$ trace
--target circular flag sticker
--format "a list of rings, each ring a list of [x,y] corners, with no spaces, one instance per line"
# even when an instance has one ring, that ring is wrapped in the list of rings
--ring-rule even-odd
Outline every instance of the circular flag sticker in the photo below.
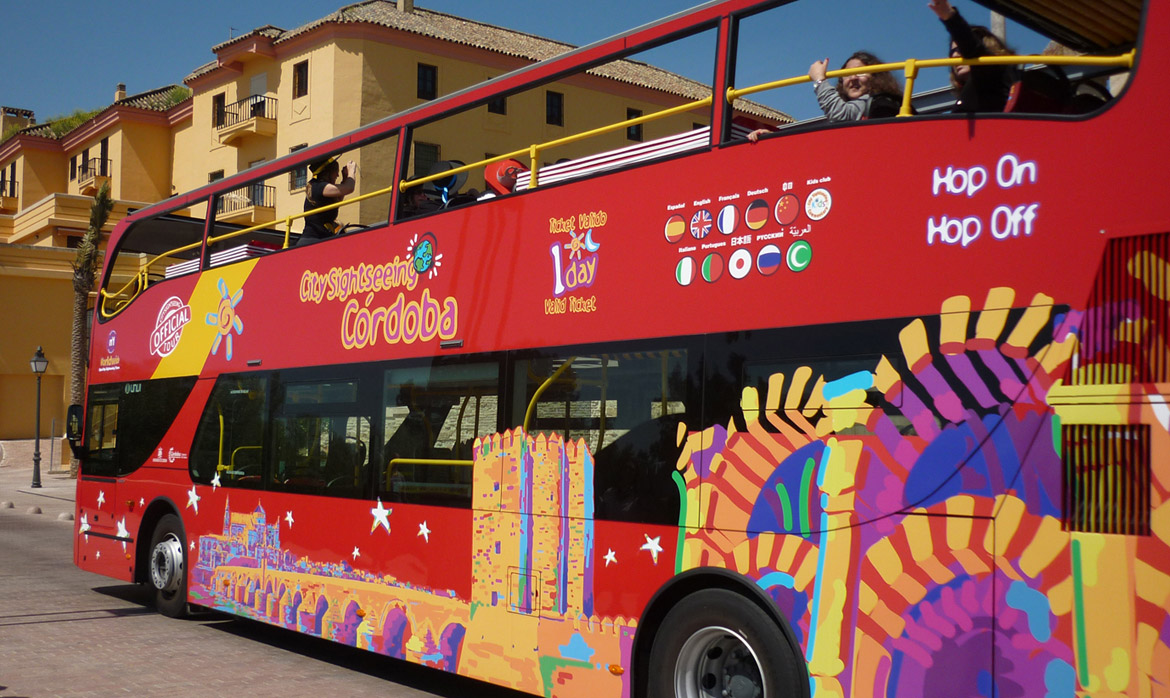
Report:
[[[710,212],[705,209],[699,209],[692,217],[690,223],[690,234],[696,239],[704,239],[711,231],[713,221]]]
[[[752,230],[759,230],[768,222],[769,210],[768,203],[762,199],[757,199],[748,206],[745,213],[745,224]]]
[[[728,270],[732,277],[736,279],[743,279],[750,271],[752,267],[752,259],[750,251],[745,248],[740,248],[731,254],[728,266]]]
[[[728,204],[721,210],[717,221],[717,225],[720,232],[725,235],[732,234],[738,225],[740,216],[738,209],[732,204]]]
[[[805,203],[805,211],[808,218],[814,221],[819,221],[829,214],[832,204],[832,197],[828,190],[823,188],[819,188],[810,193]]]
[[[777,223],[781,225],[788,225],[794,222],[799,213],[800,209],[799,201],[795,195],[789,193],[781,197],[774,206],[774,216]]]
[[[688,286],[695,279],[696,267],[694,260],[690,257],[683,257],[676,266],[676,281],[682,286]]]
[[[792,272],[800,272],[807,268],[811,261],[812,257],[812,251],[811,246],[806,240],[799,240],[791,245],[788,250],[786,257],[787,265]]]
[[[669,243],[674,244],[681,240],[686,231],[686,222],[682,216],[677,214],[672,216],[667,220],[664,231],[666,239]]]
[[[761,275],[769,276],[775,273],[780,267],[785,258],[776,244],[767,244],[759,251],[756,261],[757,269]]]
[[[702,264],[701,273],[704,279],[710,283],[714,283],[720,279],[724,270],[724,259],[717,253],[711,253],[705,259]]]

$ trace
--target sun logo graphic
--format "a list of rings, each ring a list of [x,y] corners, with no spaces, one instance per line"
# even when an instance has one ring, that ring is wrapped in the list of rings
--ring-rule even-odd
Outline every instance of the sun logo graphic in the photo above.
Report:
[[[434,278],[438,273],[438,269],[442,264],[443,255],[437,253],[437,242],[435,236],[428,231],[420,236],[416,235],[409,245],[407,251],[416,274],[420,275],[427,274],[428,278]]]
[[[224,279],[220,278],[218,282],[218,287],[221,298],[217,312],[207,314],[205,321],[209,325],[216,327],[218,331],[211,348],[211,355],[216,355],[221,343],[226,341],[225,358],[230,361],[233,355],[233,348],[232,329],[238,335],[243,333],[243,323],[237,312],[236,307],[242,299],[243,293],[242,288],[233,295],[230,292]]]

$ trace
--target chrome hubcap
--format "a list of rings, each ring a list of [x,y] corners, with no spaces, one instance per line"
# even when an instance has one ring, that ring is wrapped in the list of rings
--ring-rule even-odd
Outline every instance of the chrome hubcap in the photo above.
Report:
[[[739,633],[723,627],[712,626],[700,629],[689,638],[682,648],[675,667],[674,682],[676,695],[682,698],[763,698],[766,693],[766,686],[761,673],[759,661],[751,647]]]
[[[169,593],[177,592],[181,584],[184,568],[182,543],[175,534],[170,533],[153,548],[150,567],[152,582],[155,588],[161,591]]]

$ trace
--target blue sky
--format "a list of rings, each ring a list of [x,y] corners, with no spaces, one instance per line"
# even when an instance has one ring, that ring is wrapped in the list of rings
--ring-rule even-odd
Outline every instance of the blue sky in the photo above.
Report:
[[[151,0],[39,0],[17,6],[15,0],[0,0],[6,18],[0,24],[0,41],[7,62],[0,74],[0,105],[34,110],[39,122],[80,109],[103,108],[112,102],[116,83],[124,82],[130,94],[180,82],[195,68],[214,59],[211,46],[267,23],[289,30],[340,8],[345,0],[204,0],[198,3]],[[804,0],[761,16],[744,27],[739,85],[804,74],[814,59],[828,57],[835,68],[855,49],[866,49],[889,61],[910,57],[939,57],[945,54],[946,34],[923,0]],[[697,5],[689,0],[596,0],[572,2],[542,0],[418,0],[415,5],[579,45],[583,45]],[[643,59],[706,82],[711,72],[713,44],[704,36],[672,49],[666,47]],[[797,89],[758,99],[803,118],[817,113],[811,94]],[[1047,43],[1040,37],[1009,25],[1008,40],[1022,53],[1038,52]],[[970,2],[954,1],[973,23],[988,23],[988,10]],[[926,78],[925,86],[942,86],[946,77],[939,70]]]

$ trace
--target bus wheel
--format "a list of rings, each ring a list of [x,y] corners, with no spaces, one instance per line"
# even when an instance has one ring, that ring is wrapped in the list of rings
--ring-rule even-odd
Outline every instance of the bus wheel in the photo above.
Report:
[[[647,685],[649,698],[776,698],[805,695],[797,657],[782,631],[763,610],[741,595],[723,589],[709,589],[687,596],[668,612],[655,636],[651,651]]]
[[[161,519],[155,528],[152,538],[150,557],[150,579],[155,592],[155,605],[157,610],[164,615],[176,618],[186,616],[187,604],[187,578],[185,564],[185,554],[181,520],[173,514],[168,514]]]

